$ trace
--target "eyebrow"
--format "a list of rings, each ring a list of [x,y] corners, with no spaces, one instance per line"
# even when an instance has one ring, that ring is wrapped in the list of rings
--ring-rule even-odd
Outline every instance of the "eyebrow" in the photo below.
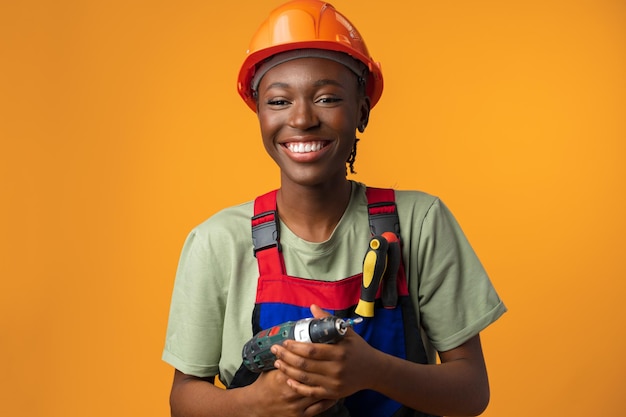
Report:
[[[266,87],[266,91],[267,90],[274,88],[288,88],[289,86],[289,84],[280,82],[275,82]]]
[[[332,85],[343,88],[345,88],[343,84],[335,80],[331,79],[323,79],[316,81],[313,86],[320,87],[318,86]]]

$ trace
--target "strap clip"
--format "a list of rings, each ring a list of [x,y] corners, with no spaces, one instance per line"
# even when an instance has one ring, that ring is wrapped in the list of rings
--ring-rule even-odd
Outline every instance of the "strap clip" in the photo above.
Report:
[[[381,202],[377,203],[368,204],[370,230],[373,236],[380,235],[384,232],[394,232],[399,238],[400,234],[400,228],[399,219],[395,202]]]
[[[279,241],[278,217],[276,211],[272,210],[256,215],[252,217],[252,229],[253,251],[255,258],[258,251],[264,250],[273,247],[277,247],[278,251],[282,250]]]

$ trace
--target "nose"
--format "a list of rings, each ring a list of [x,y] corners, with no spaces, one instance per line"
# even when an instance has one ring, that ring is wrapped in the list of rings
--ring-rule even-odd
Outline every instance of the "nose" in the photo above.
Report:
[[[302,130],[306,130],[319,125],[319,119],[315,111],[314,104],[305,100],[299,100],[292,105],[289,123],[291,127]]]

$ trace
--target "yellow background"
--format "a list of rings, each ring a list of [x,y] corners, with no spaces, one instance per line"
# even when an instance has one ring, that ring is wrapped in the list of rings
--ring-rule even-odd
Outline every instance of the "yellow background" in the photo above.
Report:
[[[262,150],[255,118],[235,93],[235,77],[252,32],[277,1],[69,1],[1,1],[0,8],[0,161],[2,206],[0,213],[0,356],[3,360],[0,393],[3,416],[167,416],[171,368],[160,361],[175,267],[187,231],[220,208],[249,199],[278,185],[277,171]],[[374,57],[382,63],[387,85],[359,147],[355,179],[373,185],[424,190],[442,197],[458,218],[511,311],[482,335],[492,383],[492,401],[486,417],[626,415],[625,261],[626,17],[626,4],[619,0],[336,1],[335,5],[353,21],[365,37]]]

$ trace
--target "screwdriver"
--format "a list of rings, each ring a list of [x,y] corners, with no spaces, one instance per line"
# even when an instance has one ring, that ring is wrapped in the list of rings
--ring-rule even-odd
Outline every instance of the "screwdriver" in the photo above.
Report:
[[[374,307],[376,295],[387,266],[387,261],[388,241],[383,235],[376,235],[371,238],[369,244],[363,263],[363,275],[360,298],[355,311],[359,316],[369,318],[374,316]]]

